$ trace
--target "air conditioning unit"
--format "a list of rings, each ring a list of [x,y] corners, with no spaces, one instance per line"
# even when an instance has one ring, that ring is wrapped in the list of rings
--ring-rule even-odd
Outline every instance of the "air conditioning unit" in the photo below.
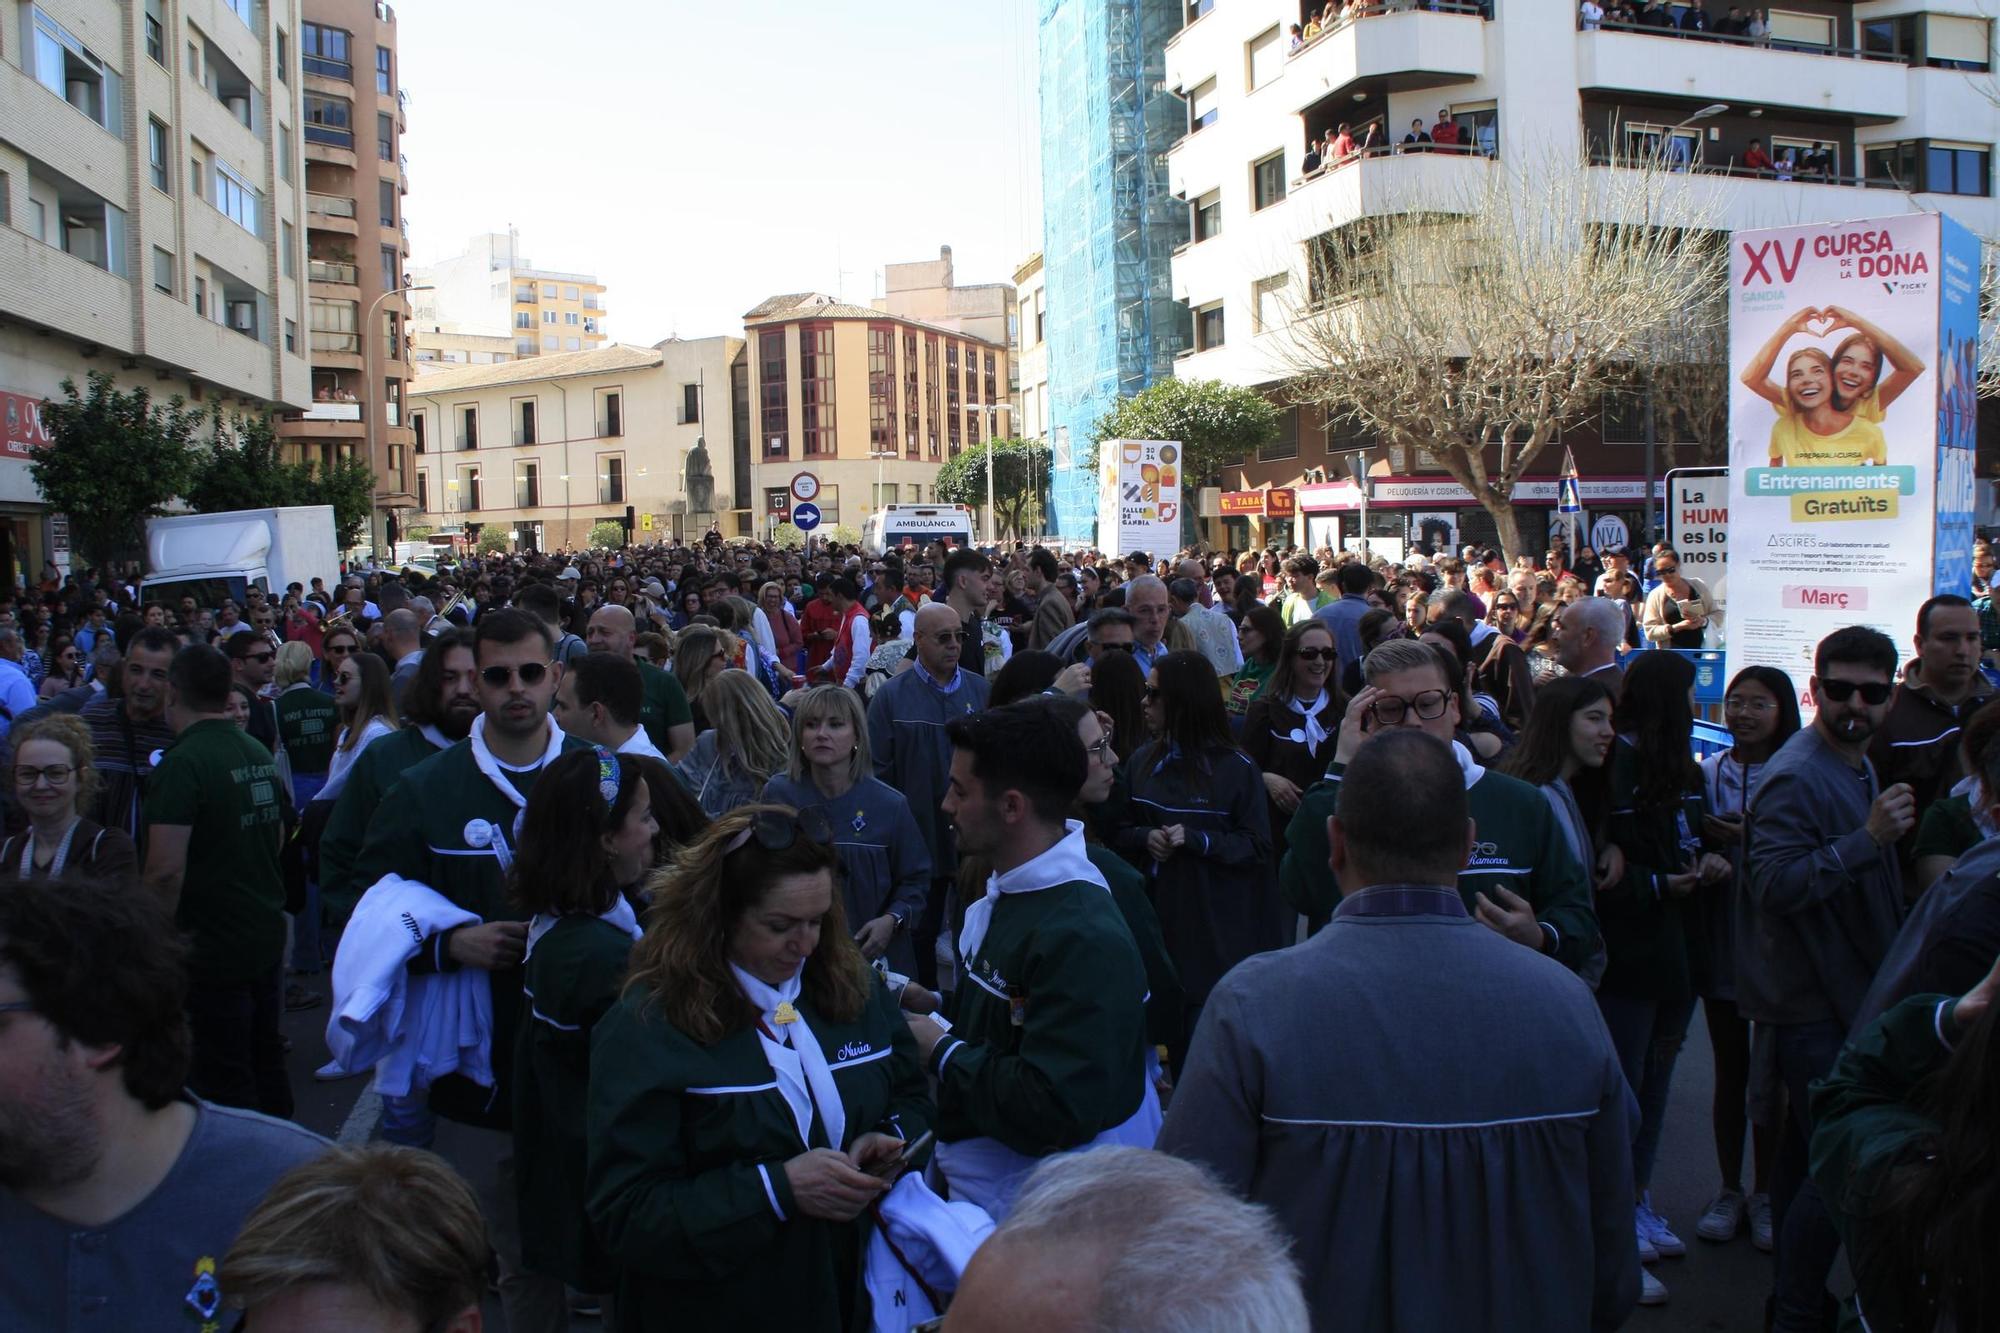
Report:
[[[227,321],[230,327],[242,333],[253,333],[256,325],[256,314],[254,301],[230,301],[227,306]]]

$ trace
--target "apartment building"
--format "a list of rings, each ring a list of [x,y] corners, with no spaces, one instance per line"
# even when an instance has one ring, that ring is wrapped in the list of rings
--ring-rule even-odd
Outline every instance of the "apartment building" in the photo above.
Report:
[[[1341,228],[1363,217],[1475,191],[1483,173],[1572,153],[1594,172],[1621,172],[1640,159],[1670,162],[1666,187],[1692,192],[1720,227],[1735,229],[1941,210],[1988,238],[2000,234],[1992,167],[2000,114],[1988,96],[1994,57],[1992,24],[1977,0],[1790,0],[1770,9],[1771,41],[1652,28],[1583,27],[1575,5],[1531,0],[1354,5],[1329,29],[1293,50],[1288,33],[1318,6],[1298,0],[1195,0],[1165,51],[1166,83],[1187,99],[1184,132],[1166,156],[1171,189],[1187,210],[1189,239],[1172,257],[1173,291],[1193,310],[1193,343],[1175,361],[1175,374],[1282,390],[1286,313],[1309,282],[1308,251],[1337,244]],[[1339,457],[1373,441],[1325,425],[1310,408],[1287,408],[1282,439],[1225,477],[1224,509],[1236,511],[1214,538],[1239,545],[1295,540],[1316,545],[1358,536],[1359,500]],[[1490,518],[1429,458],[1376,456],[1368,532],[1378,551],[1408,539],[1491,540]],[[1563,433],[1585,476],[1588,517],[1616,513],[1635,534],[1647,517],[1637,405],[1612,399],[1597,417]],[[1526,543],[1544,539],[1561,448],[1516,493]],[[1358,141],[1373,124],[1385,148],[1321,169],[1307,149],[1344,123]],[[1397,151],[1413,122],[1457,142]],[[1666,437],[1658,444],[1693,463],[1710,442]],[[1753,139],[1786,169],[1758,171],[1744,165]],[[1826,154],[1826,168],[1805,170],[1807,152]]]
[[[66,524],[45,512],[26,460],[43,438],[39,404],[94,370],[112,374],[120,384],[247,411],[309,403],[298,116],[300,14],[297,0],[5,0],[0,20],[0,393],[7,427],[0,456],[0,578],[35,574],[44,558],[67,561]]]
[[[1049,439],[1048,356],[1046,333],[1046,280],[1043,258],[1039,251],[1024,261],[1014,272],[1018,326],[1016,364],[1020,416],[1015,433],[1023,439]]]
[[[744,342],[727,336],[539,355],[501,364],[471,364],[430,369],[412,384],[410,395],[417,522],[436,533],[476,537],[489,526],[505,529],[518,550],[583,548],[593,524],[633,516],[635,542],[698,539],[712,521],[720,526],[741,493],[730,464],[739,435],[733,384],[743,374]],[[686,482],[688,463],[698,444],[706,449],[713,488],[710,510],[692,511]]]
[[[512,336],[468,333],[437,327],[416,327],[413,321],[410,336],[411,361],[418,375],[455,365],[478,364],[502,364],[519,359]]]
[[[826,528],[843,523],[858,530],[866,515],[883,505],[934,500],[937,470],[948,459],[1008,430],[1010,355],[1005,340],[982,339],[948,327],[846,304],[820,292],[772,296],[745,314],[745,337],[750,365],[749,434],[756,446],[750,486],[758,499],[755,532],[765,534],[788,516],[790,480],[800,471],[812,471],[821,483],[816,502]]]
[[[413,294],[416,325],[462,333],[511,337],[518,358],[590,350],[607,345],[605,287],[591,274],[536,268],[520,250],[517,237],[511,232],[473,236],[461,254],[418,267],[413,272],[413,283],[433,289]]]
[[[312,404],[280,421],[279,434],[291,459],[324,467],[347,458],[364,457],[377,479],[370,542],[378,549],[396,540],[416,507],[407,470],[414,438],[402,412],[412,373],[405,271],[409,254],[408,227],[402,204],[410,186],[400,140],[407,124],[394,10],[378,0],[304,0],[298,42],[306,189],[306,267]]]

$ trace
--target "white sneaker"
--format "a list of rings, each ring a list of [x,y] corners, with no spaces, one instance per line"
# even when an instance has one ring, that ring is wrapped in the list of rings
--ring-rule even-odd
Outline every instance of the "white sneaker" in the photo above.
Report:
[[[1638,1303],[1643,1306],[1655,1306],[1664,1305],[1668,1299],[1668,1291],[1664,1284],[1649,1270],[1641,1267],[1641,1290]]]
[[[1664,1219],[1651,1208],[1649,1193],[1641,1198],[1637,1214],[1639,1227],[1645,1231],[1654,1248],[1662,1257],[1677,1258],[1686,1255],[1685,1243],[1673,1232]]]
[[[1746,1201],[1744,1195],[1736,1190],[1724,1189],[1716,1197],[1697,1223],[1696,1234],[1706,1241],[1721,1243],[1733,1240],[1741,1230]]]
[[[1658,1263],[1660,1255],[1653,1243],[1643,1220],[1635,1216],[1635,1234],[1639,1257],[1642,1264]]]
[[[343,1069],[337,1061],[330,1061],[315,1071],[314,1078],[321,1082],[337,1082],[374,1073],[371,1066],[353,1070]]]
[[[1760,1251],[1770,1253],[1774,1248],[1774,1239],[1771,1200],[1768,1194],[1759,1193],[1748,1196],[1749,1229],[1753,1245]]]

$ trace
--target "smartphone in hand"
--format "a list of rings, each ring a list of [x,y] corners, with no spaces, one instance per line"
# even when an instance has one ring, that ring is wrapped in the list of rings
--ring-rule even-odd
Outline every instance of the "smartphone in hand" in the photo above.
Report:
[[[880,1159],[863,1168],[866,1173],[879,1179],[893,1180],[899,1177],[914,1164],[915,1158],[930,1146],[934,1138],[933,1131],[927,1131],[917,1139],[906,1143],[899,1154],[893,1157]]]

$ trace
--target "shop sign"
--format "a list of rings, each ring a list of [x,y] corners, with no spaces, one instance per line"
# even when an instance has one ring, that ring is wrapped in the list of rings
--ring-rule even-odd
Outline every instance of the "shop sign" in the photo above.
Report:
[[[26,459],[37,449],[50,443],[50,437],[40,418],[41,398],[0,390],[0,410],[4,410],[4,456],[13,458]]]
[[[1265,511],[1265,491],[1229,491],[1222,494],[1220,502],[1220,513],[1226,516],[1261,516]]]

